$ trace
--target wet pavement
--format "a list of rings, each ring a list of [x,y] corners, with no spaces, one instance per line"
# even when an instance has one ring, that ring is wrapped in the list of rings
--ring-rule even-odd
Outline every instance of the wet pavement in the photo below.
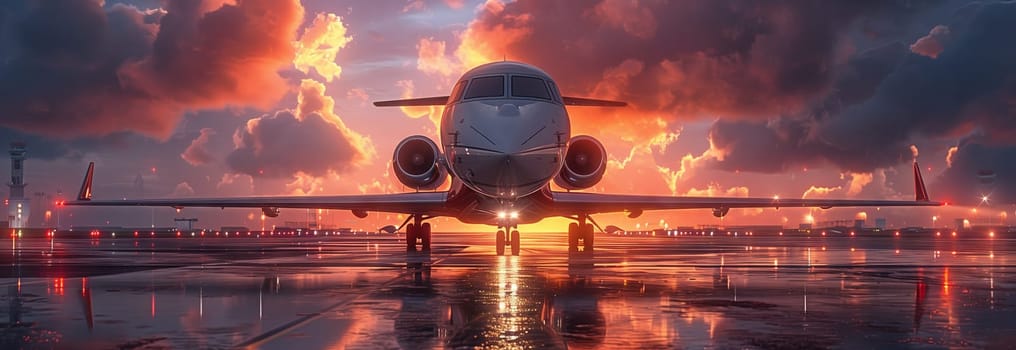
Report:
[[[566,252],[563,233],[524,235],[521,257],[494,256],[492,234],[435,234],[432,254],[406,254],[403,241],[393,236],[301,237],[297,238],[9,239],[0,252],[0,348],[252,348],[275,349],[343,348],[357,349],[498,348],[1009,348],[1016,343],[1016,240],[937,237],[625,237],[598,235],[594,254]]]

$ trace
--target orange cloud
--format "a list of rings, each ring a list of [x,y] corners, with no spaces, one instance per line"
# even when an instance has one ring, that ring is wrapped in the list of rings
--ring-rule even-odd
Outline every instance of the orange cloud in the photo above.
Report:
[[[946,157],[947,167],[950,168],[952,167],[954,158],[959,149],[957,146],[953,146],[948,149],[948,151]]]
[[[180,156],[187,162],[192,165],[201,165],[209,163],[214,160],[215,157],[210,153],[207,147],[210,137],[216,134],[214,130],[210,128],[204,128],[200,130],[200,135],[195,139],[191,143]]]
[[[858,194],[863,190],[866,185],[870,184],[873,180],[873,173],[848,173],[851,178],[847,187],[846,196],[854,196]],[[843,177],[841,174],[841,178]]]
[[[807,190],[803,193],[802,198],[806,198],[825,197],[831,193],[835,191],[843,190],[841,186],[832,187],[828,187],[816,186],[813,185]]]
[[[421,38],[417,46],[418,52],[417,68],[421,71],[430,74],[439,74],[447,77],[461,70],[461,66],[446,55],[446,42],[435,40],[432,38]]]
[[[338,51],[346,46],[353,38],[347,35],[347,28],[340,17],[332,13],[319,13],[305,30],[299,39],[294,44],[296,51],[293,61],[294,67],[304,73],[308,73],[313,70],[330,82],[339,77],[342,71],[341,67],[335,62]]]
[[[0,99],[0,105],[5,112],[0,121],[3,126],[46,135],[74,137],[131,131],[158,138],[166,138],[173,132],[184,111],[239,106],[269,108],[288,91],[288,86],[278,72],[291,66],[294,53],[292,42],[303,17],[303,9],[298,0],[164,1],[164,9],[143,11],[123,4],[104,5],[100,0],[69,0],[43,3],[14,10],[7,18],[20,18],[7,29],[22,36],[4,46],[4,65],[0,66],[0,89],[6,91]],[[22,25],[46,30],[29,30]]]
[[[234,133],[233,139],[236,147],[226,158],[228,166],[236,172],[258,177],[288,178],[311,175],[321,177],[333,173],[341,173],[370,163],[375,155],[374,146],[369,138],[348,128],[339,116],[334,113],[335,104],[333,98],[325,94],[325,85],[305,78],[301,83],[295,110],[282,110],[251,119]],[[310,192],[312,182],[303,181],[293,184],[299,189]]]

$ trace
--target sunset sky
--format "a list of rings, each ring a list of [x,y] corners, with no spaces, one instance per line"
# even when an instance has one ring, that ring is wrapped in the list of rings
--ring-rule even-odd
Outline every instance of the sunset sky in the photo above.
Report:
[[[906,199],[915,196],[910,162],[919,160],[932,199],[958,204],[946,208],[733,210],[722,222],[706,211],[649,212],[637,219],[605,214],[597,221],[626,228],[715,224],[778,224],[795,227],[810,215],[817,221],[885,217],[896,227],[948,223],[960,217],[999,223],[1016,214],[1016,107],[1016,3],[956,1],[760,1],[704,0],[489,1],[195,0],[38,0],[0,2],[0,143],[27,142],[27,193],[45,192],[33,211],[33,226],[39,226],[61,190],[65,199],[75,195],[88,162],[96,161],[95,198],[389,193],[406,191],[389,173],[393,146],[414,133],[438,138],[435,124],[442,108],[375,108],[370,101],[447,94],[461,73],[479,64],[504,59],[531,63],[547,71],[567,95],[629,101],[628,109],[569,107],[574,135],[591,134],[603,142],[611,158],[604,180],[590,191],[670,195]],[[69,208],[62,211],[63,226],[104,224],[172,226],[172,208]],[[198,218],[200,227],[261,226],[260,210],[185,209],[183,216]],[[347,212],[322,213],[322,223],[369,229],[402,222],[398,215],[376,214],[359,221]],[[268,226],[309,217],[306,210],[283,210],[281,218],[266,220]],[[491,230],[441,219],[436,230]],[[524,231],[564,230],[565,221],[549,219]]]

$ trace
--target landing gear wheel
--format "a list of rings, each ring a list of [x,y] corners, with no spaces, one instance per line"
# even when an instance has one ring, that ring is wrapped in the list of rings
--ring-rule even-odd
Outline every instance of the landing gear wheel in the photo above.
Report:
[[[514,256],[518,256],[520,253],[520,238],[519,231],[515,230],[514,230],[512,231],[511,232],[511,254]]]
[[[496,234],[496,249],[497,255],[504,255],[506,242],[505,232],[502,230],[498,230]]]
[[[579,229],[579,225],[576,223],[570,223],[568,227],[568,248],[569,252],[574,252],[578,251]]]
[[[406,252],[416,252],[416,241],[418,234],[416,224],[411,223],[406,226]]]
[[[589,224],[584,224],[586,225],[582,225],[582,237],[584,249],[585,252],[592,252],[594,244],[594,235],[593,226]]]
[[[421,239],[421,251],[431,251],[431,223],[423,223],[420,230],[419,234]]]

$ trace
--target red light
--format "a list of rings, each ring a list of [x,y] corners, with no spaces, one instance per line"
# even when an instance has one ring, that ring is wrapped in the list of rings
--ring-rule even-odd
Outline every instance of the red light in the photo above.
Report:
[[[956,237],[957,236],[957,232],[953,231],[952,234],[953,237]]]
[[[941,235],[941,232],[936,232],[936,235],[937,237]]]
[[[176,234],[177,237],[180,237],[181,236],[181,232],[179,231],[177,231]]]
[[[137,237],[138,237],[139,234],[138,231],[134,231],[134,236]]]
[[[895,234],[895,236],[900,236],[900,232],[898,231],[896,231]]]

